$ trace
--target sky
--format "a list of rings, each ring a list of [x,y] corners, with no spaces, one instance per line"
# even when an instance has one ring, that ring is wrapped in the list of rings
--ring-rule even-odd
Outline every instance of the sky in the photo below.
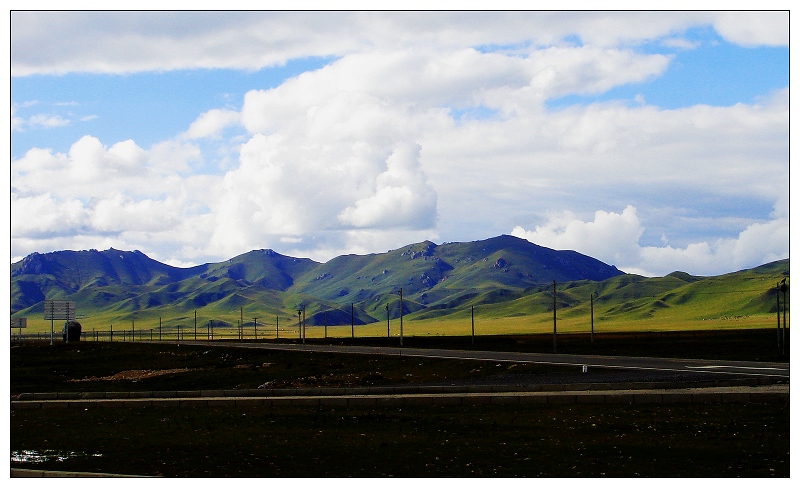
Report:
[[[222,261],[257,248],[324,262],[338,255],[385,252],[417,241],[465,242],[510,234],[553,249],[573,249],[632,273],[659,277],[678,270],[697,275],[718,275],[785,258],[789,256],[789,12],[587,12],[583,11],[401,12],[322,11],[266,12],[16,12],[11,13],[10,59],[11,259],[63,249],[134,249],[175,267]]]

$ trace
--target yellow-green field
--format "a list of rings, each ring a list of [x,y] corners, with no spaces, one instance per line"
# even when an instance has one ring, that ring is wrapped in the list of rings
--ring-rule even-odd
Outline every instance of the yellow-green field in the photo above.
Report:
[[[594,333],[625,332],[648,332],[776,328],[776,315],[768,314],[750,316],[709,319],[671,319],[667,317],[636,320],[594,320]],[[475,317],[475,336],[553,333],[552,312],[533,315],[495,318]],[[80,318],[85,340],[93,340],[96,333],[99,340],[108,340],[112,329],[114,340],[129,340],[133,331],[134,340],[159,338],[159,319],[145,319],[132,322],[112,324],[101,319]],[[403,319],[403,336],[469,336],[472,332],[472,320],[468,317],[415,320]],[[348,325],[306,327],[306,338],[348,338],[353,332],[356,337],[387,337],[387,323],[383,321],[353,327]],[[181,339],[189,340],[195,338],[194,316],[180,318],[162,319],[161,338],[175,340],[180,329]],[[557,318],[557,333],[590,333],[591,327],[589,317],[573,317]],[[252,324],[241,329],[241,337],[246,340],[259,339],[274,339],[276,335],[275,318],[272,324],[259,321],[255,337]],[[279,319],[278,337],[282,339],[300,339],[296,317],[293,322],[287,316]],[[213,329],[214,339],[238,339],[240,335],[238,326],[222,326],[217,318]],[[50,334],[50,322],[40,319],[30,318],[23,335]],[[209,323],[210,319],[198,314],[196,334],[198,341],[210,338]],[[397,338],[400,334],[400,320],[392,319],[389,324],[390,335]],[[55,322],[54,326],[55,334],[60,337],[62,323]],[[12,336],[16,337],[20,329],[12,329]],[[786,322],[788,326],[789,316],[787,312]]]

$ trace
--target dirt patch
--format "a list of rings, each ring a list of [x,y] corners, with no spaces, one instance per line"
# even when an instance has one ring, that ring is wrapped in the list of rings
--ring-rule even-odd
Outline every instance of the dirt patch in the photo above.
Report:
[[[91,377],[80,379],[72,379],[68,381],[72,382],[108,381],[118,381],[127,380],[134,381],[169,374],[182,373],[190,371],[198,368],[175,368],[177,369],[155,370],[129,370],[120,372],[110,376],[100,377]]]

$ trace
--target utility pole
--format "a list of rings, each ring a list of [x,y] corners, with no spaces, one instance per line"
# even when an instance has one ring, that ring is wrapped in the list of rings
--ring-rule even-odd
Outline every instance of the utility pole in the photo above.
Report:
[[[254,334],[256,333],[257,327],[257,318],[254,318]]]
[[[594,321],[593,312],[593,292],[590,296],[590,305],[591,323],[590,342],[593,343],[593,325]]]
[[[471,333],[472,337],[472,345],[476,344],[475,343],[475,333],[474,312],[474,306],[475,305],[471,306],[471,325],[472,329]]]
[[[132,342],[134,341],[135,333],[135,323],[133,319],[132,320],[132,339],[131,343]]]
[[[557,321],[556,308],[557,304],[556,299],[556,279],[553,282],[553,352],[557,354]]]
[[[786,293],[788,288],[785,282],[785,277],[781,282],[780,290],[783,294],[783,328],[781,340],[782,344],[782,355],[785,355],[786,343],[786,339],[785,335],[786,329]]]
[[[279,337],[279,317],[280,316],[276,315],[276,341]]]
[[[351,303],[351,338],[354,338],[354,305],[355,304]]]
[[[197,313],[195,309],[194,314],[194,339],[196,342],[197,338]]]
[[[387,303],[385,307],[386,308],[387,318],[387,338],[390,338],[390,323],[389,308],[389,304]]]
[[[400,345],[402,348],[403,344],[403,293],[402,286],[399,290],[400,304]]]
[[[301,310],[301,308],[297,310],[298,314],[298,327],[299,337],[302,341],[303,338],[302,331]]]
[[[777,328],[777,346],[779,350],[781,347],[781,328],[780,305],[780,281],[776,285],[776,306]]]

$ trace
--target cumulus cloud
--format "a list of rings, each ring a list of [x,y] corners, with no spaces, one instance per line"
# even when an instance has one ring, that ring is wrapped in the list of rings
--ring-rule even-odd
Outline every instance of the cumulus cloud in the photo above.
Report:
[[[592,221],[583,221],[570,212],[552,216],[545,224],[529,231],[518,225],[512,231],[512,235],[546,247],[574,250],[597,258],[609,264],[613,264],[624,271],[649,276],[662,276],[674,271],[690,270],[696,275],[714,275],[754,266],[788,257],[788,219],[784,218],[750,224],[734,238],[717,239],[711,242],[696,242],[681,248],[669,246],[642,246],[639,241],[645,229],[638,218],[636,208],[630,205],[620,213],[597,211]]]
[[[680,269],[702,275],[788,255],[788,88],[754,101],[723,107],[700,105],[666,110],[646,103],[643,97],[551,109],[546,102],[566,96],[599,94],[625,85],[646,83],[668,71],[673,57],[636,48],[644,42],[693,48],[683,37],[688,28],[712,25],[725,39],[744,45],[788,45],[784,13],[733,15],[719,12],[613,13],[560,12],[307,13],[297,12],[165,13],[13,12],[12,70],[15,76],[76,71],[120,73],[205,67],[258,69],[309,56],[331,56],[327,66],[293,77],[270,89],[247,91],[240,109],[218,108],[200,113],[185,131],[144,149],[131,140],[103,142],[92,136],[81,137],[66,153],[34,148],[12,163],[12,231],[16,255],[51,247],[140,247],[174,263],[222,259],[256,248],[274,247],[282,252],[325,260],[342,253],[383,251],[423,239],[480,239],[508,231],[549,247],[575,249],[636,273],[661,274]],[[678,225],[654,224],[639,215],[691,213],[711,205],[708,222],[727,221],[727,237],[700,232],[674,246],[667,245]],[[735,203],[742,198],[760,208],[778,200],[771,214],[741,216]],[[11,112],[14,131],[34,126]],[[653,232],[666,236],[662,246],[651,246]],[[61,123],[43,117],[39,126]]]
[[[188,165],[180,159],[190,160],[198,154],[184,143],[161,143],[148,151],[137,146],[131,139],[106,147],[95,137],[85,136],[73,144],[68,153],[55,153],[51,150],[33,149],[12,163],[11,195],[11,230],[14,241],[14,255],[22,255],[43,250],[42,246],[54,246],[49,249],[77,249],[102,247],[101,243],[123,248],[147,248],[158,243],[167,243],[175,254],[181,247],[201,238],[202,229],[207,227],[203,198],[210,182],[199,176],[181,178],[175,171]]]
[[[638,254],[638,243],[643,231],[634,207],[629,205],[620,213],[597,211],[592,222],[583,222],[572,212],[566,211],[559,215],[553,215],[544,225],[536,227],[534,231],[527,231],[517,225],[512,231],[512,235],[523,238],[540,245],[557,249],[572,249],[618,266],[627,265],[630,257]]]
[[[424,176],[419,170],[419,146],[408,144],[398,148],[386,159],[387,170],[375,177],[375,189],[373,194],[358,200],[353,205],[346,208],[337,216],[341,223],[360,228],[397,226],[424,229],[433,227],[435,218],[436,192],[428,185]]]

